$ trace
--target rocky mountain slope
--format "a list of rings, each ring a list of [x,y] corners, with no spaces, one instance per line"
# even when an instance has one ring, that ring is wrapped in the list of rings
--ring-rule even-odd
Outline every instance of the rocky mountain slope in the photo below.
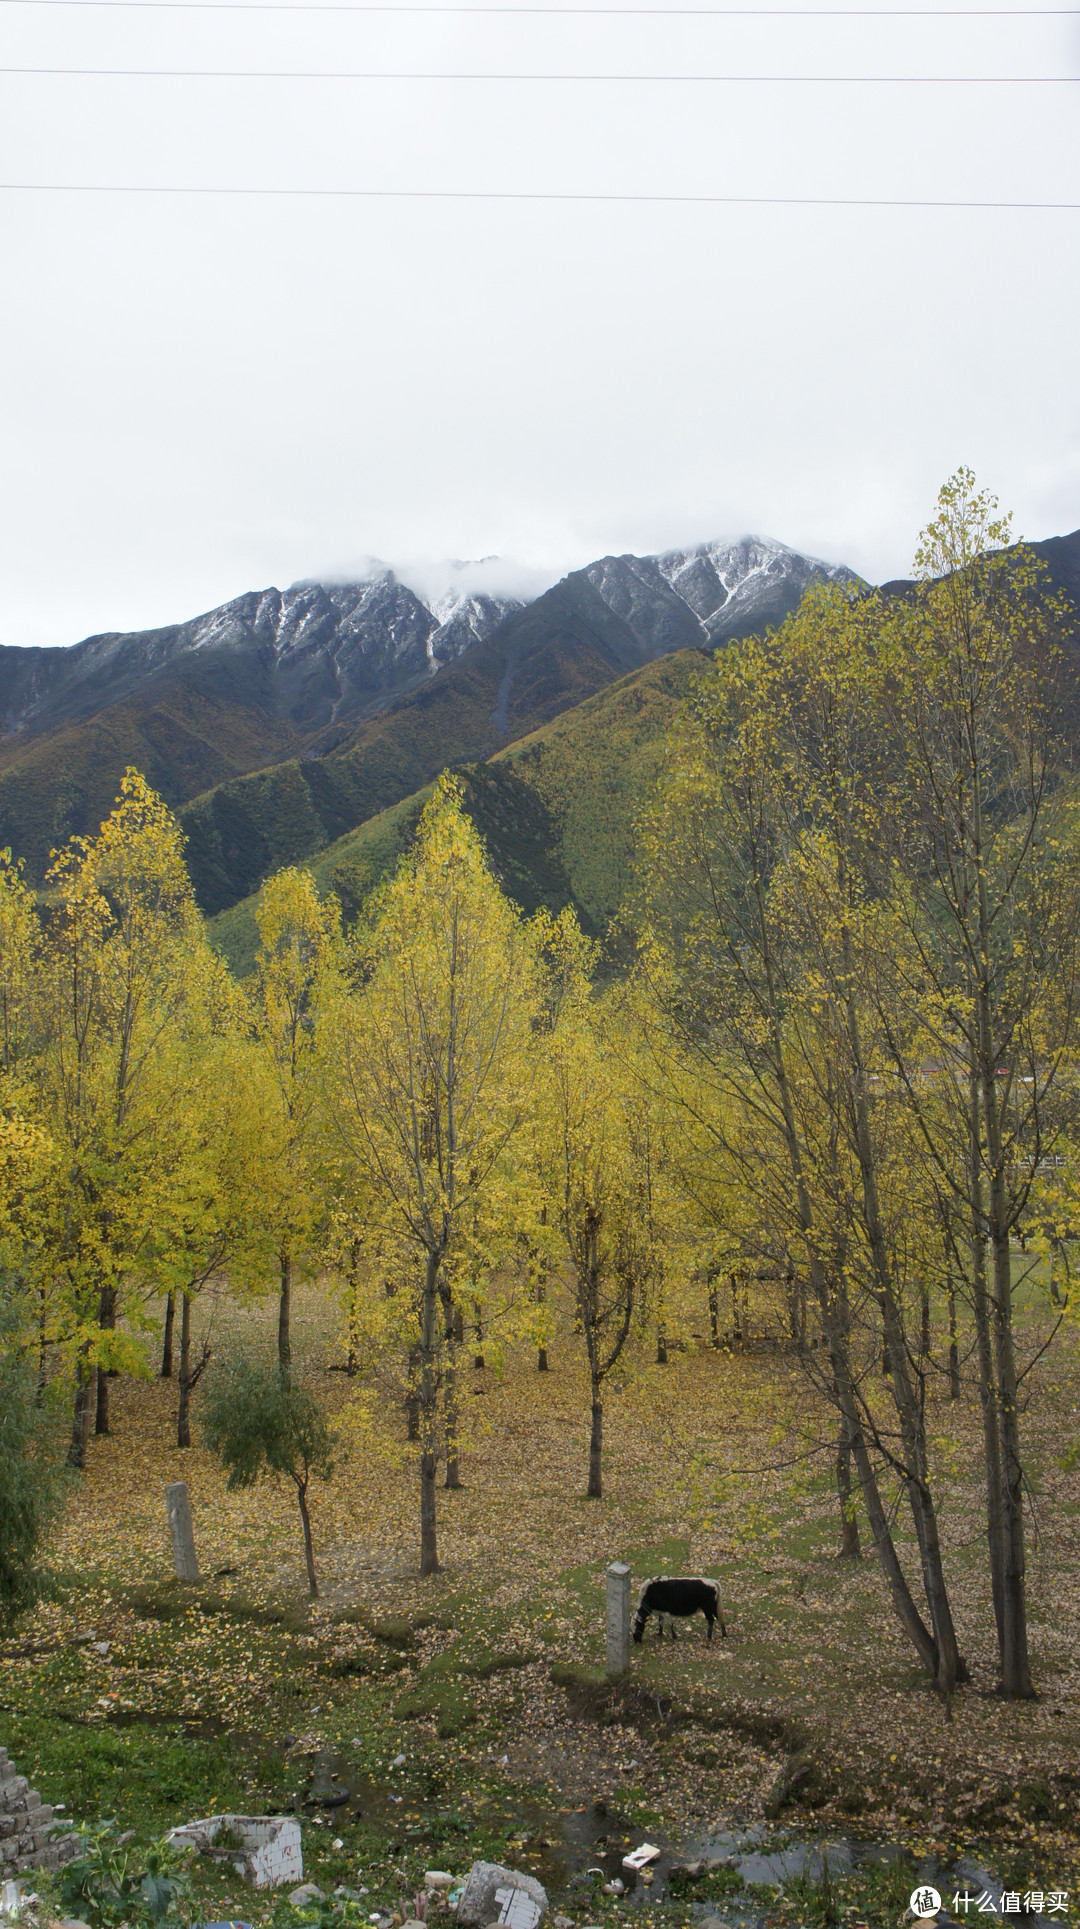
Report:
[[[811,581],[861,582],[850,569],[809,558],[780,544],[748,536],[735,543],[708,542],[687,550],[671,550],[655,556],[608,556],[589,566],[584,573],[611,610],[628,622],[649,658],[683,647],[711,647],[777,624],[796,608]]]
[[[297,583],[283,593],[275,588],[248,593],[190,621],[152,631],[95,635],[69,649],[0,649],[0,728],[4,734],[39,734],[60,724],[91,717],[155,684],[182,681],[198,688],[213,684],[219,697],[231,681],[275,718],[309,731],[360,717],[432,675],[485,635],[519,604],[482,594],[447,595],[431,608],[385,567],[367,580],[345,584]]]
[[[126,764],[135,763],[175,809],[211,791],[191,815],[192,861],[203,903],[214,910],[245,894],[273,863],[308,854],[452,761],[483,756],[643,662],[680,647],[706,647],[783,617],[812,578],[850,575],[779,545],[748,539],[643,557],[604,557],[528,604],[469,586],[469,577],[424,597],[381,564],[360,582],[252,592],[188,622],[153,631],[95,636],[69,649],[0,649],[0,839],[25,855],[32,876],[42,876],[52,847],[102,821]]]

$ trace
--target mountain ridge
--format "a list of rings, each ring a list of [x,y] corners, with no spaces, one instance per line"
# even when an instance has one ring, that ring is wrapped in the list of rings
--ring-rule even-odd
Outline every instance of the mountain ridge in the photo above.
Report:
[[[279,864],[302,862],[368,818],[420,788],[446,766],[487,760],[506,742],[527,735],[630,672],[675,650],[710,648],[786,617],[813,580],[862,582],[843,566],[820,563],[779,545],[748,538],[738,545],[702,544],[692,551],[667,551],[662,558],[607,557],[570,574],[525,607],[513,612],[427,686],[365,722],[315,764],[303,757],[227,782],[194,799],[180,812],[199,903],[210,916],[246,896]],[[691,574],[701,615],[667,581],[684,571]],[[752,576],[757,594],[738,593]]]
[[[695,647],[659,656],[494,752],[485,763],[460,765],[464,806],[483,838],[494,874],[527,915],[542,905],[556,914],[570,904],[589,935],[602,936],[622,903],[634,862],[634,828],[637,814],[662,767],[665,743],[704,655]],[[408,844],[431,787],[428,783],[315,853],[309,861],[320,891],[336,893],[350,920]],[[241,976],[254,963],[258,894],[242,899],[210,921],[211,938]],[[1068,596],[1080,613],[1080,531],[1038,546],[1054,588]],[[914,585],[901,581],[882,587],[886,595],[906,594]],[[1072,670],[1076,669],[1078,625],[1072,631]]]
[[[845,567],[820,562],[778,543],[747,537],[735,543],[708,542],[647,557],[603,556],[531,600],[487,593],[475,580],[478,565],[425,600],[381,563],[356,583],[301,582],[286,590],[251,591],[183,624],[142,632],[107,632],[64,650],[0,651],[0,840],[26,855],[29,875],[41,879],[53,847],[101,822],[128,762],[137,764],[185,820],[200,901],[209,912],[249,892],[268,868],[303,857],[418,785],[446,763],[480,758],[654,656],[678,648],[707,646],[783,618],[813,577],[858,581]],[[431,701],[448,676],[447,695]]]
[[[28,875],[42,877],[50,849],[74,831],[93,830],[110,808],[123,768],[136,763],[181,817],[198,901],[209,916],[245,899],[282,863],[305,863],[372,817],[417,793],[445,767],[480,766],[651,662],[713,650],[738,636],[772,627],[796,607],[810,582],[825,580],[865,587],[853,571],[748,537],[736,544],[708,543],[646,556],[600,557],[529,601],[498,601],[466,587],[436,607],[423,603],[386,568],[358,585],[297,584],[288,592],[253,592],[186,626],[150,633],[150,675],[140,684],[139,636],[90,639],[127,692],[121,700],[34,733],[30,728],[0,740],[0,840],[28,858]],[[1052,583],[1080,606],[1079,532],[1029,546],[1045,561]],[[510,780],[472,778],[473,788],[540,823],[536,799],[509,804]],[[88,705],[77,686],[66,699],[76,712]],[[533,827],[534,853],[552,842]],[[901,595],[911,586],[898,581],[883,592]],[[274,690],[268,686],[279,663],[286,667]]]

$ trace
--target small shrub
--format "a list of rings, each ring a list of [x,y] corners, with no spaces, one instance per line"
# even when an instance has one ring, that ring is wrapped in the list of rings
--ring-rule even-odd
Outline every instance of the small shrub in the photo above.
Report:
[[[83,1830],[83,1850],[80,1856],[65,1866],[59,1879],[60,1893],[67,1915],[87,1919],[95,1929],[108,1929],[125,1922],[158,1925],[175,1912],[188,1880],[178,1866],[178,1855],[165,1838],[142,1853],[115,1835],[115,1824],[106,1821],[95,1830]]]
[[[202,1427],[204,1442],[229,1471],[228,1489],[251,1487],[262,1477],[288,1476],[295,1484],[303,1529],[306,1566],[311,1597],[318,1595],[307,1494],[312,1476],[327,1480],[332,1476],[334,1437],[316,1398],[268,1362],[232,1358],[217,1369],[203,1406]]]

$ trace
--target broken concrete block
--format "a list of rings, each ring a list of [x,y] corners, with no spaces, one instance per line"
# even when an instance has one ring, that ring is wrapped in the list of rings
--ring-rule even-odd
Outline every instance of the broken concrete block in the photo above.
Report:
[[[255,1817],[224,1813],[197,1821],[171,1831],[167,1839],[176,1847],[190,1846],[213,1861],[229,1863],[244,1880],[256,1888],[277,1887],[302,1881],[303,1875],[300,1824],[292,1817]]]
[[[519,1887],[501,1888],[495,1890],[495,1902],[499,1909],[498,1924],[505,1925],[505,1929],[536,1929],[542,1913],[541,1904]]]
[[[622,1867],[633,1873],[638,1873],[645,1869],[649,1863],[659,1859],[661,1851],[657,1846],[647,1842],[622,1857]]]
[[[458,1923],[480,1929],[496,1919],[508,1929],[534,1929],[549,1906],[547,1894],[540,1882],[525,1873],[487,1862],[475,1862],[469,1871],[457,1910]]]

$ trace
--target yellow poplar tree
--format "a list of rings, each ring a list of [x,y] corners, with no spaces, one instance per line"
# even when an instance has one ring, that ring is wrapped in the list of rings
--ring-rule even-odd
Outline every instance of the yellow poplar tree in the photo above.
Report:
[[[193,1303],[213,1276],[228,1268],[233,1293],[245,1298],[264,1287],[265,1271],[250,1258],[259,1253],[265,1193],[264,1145],[272,1139],[276,1119],[255,1040],[251,1039],[247,1000],[220,958],[208,951],[193,966],[190,995],[175,1047],[186,1059],[188,1074],[182,1115],[176,1118],[175,1179],[160,1203],[146,1257],[146,1271],[156,1291],[165,1286],[170,1310],[180,1301],[177,1448],[191,1446],[190,1407],[192,1395],[211,1357],[207,1340],[198,1359],[192,1356]]]
[[[256,915],[260,941],[252,990],[257,1055],[264,1086],[262,1157],[265,1225],[274,1247],[279,1277],[278,1351],[281,1374],[287,1376],[291,1363],[291,1304],[293,1273],[298,1257],[304,1253],[323,1210],[318,1154],[322,1083],[318,1025],[333,988],[340,948],[340,911],[336,898],[321,901],[310,873],[287,867],[268,880]]]
[[[435,1492],[438,1451],[437,1406],[441,1363],[447,1455],[456,1455],[457,1418],[455,1264],[468,1244],[475,1275],[479,1232],[488,1228],[487,1265],[512,1248],[525,1207],[519,1157],[531,1110],[532,1025],[538,1002],[539,974],[534,935],[490,873],[479,837],[463,810],[458,783],[444,775],[422,816],[416,838],[355,941],[351,964],[355,990],[338,1007],[334,1058],[339,1076],[335,1097],[336,1129],[362,1196],[370,1200],[369,1236],[394,1246],[410,1267],[419,1375],[421,1573],[438,1570]]]
[[[77,1384],[70,1462],[83,1466],[97,1380],[97,1429],[108,1432],[108,1366],[142,1364],[142,1353],[116,1331],[121,1294],[143,1264],[157,1216],[176,1178],[179,1121],[191,1070],[188,1054],[175,1049],[198,960],[206,955],[206,937],[183,859],[183,834],[163,802],[135,769],[127,770],[116,807],[95,839],[75,838],[56,858],[46,879],[56,899],[40,959],[36,994],[40,1039],[32,1070],[40,1125],[55,1147],[62,1194],[55,1217],[55,1246],[48,1261],[65,1286],[64,1336],[76,1359]]]
[[[659,1256],[657,1134],[646,1094],[628,1068],[625,1041],[614,1036],[618,1022],[616,1012],[603,1013],[590,988],[596,948],[583,936],[569,909],[546,934],[551,966],[548,1031],[544,1038],[540,1135],[545,1188],[553,1219],[562,1232],[573,1273],[576,1323],[586,1347],[591,1399],[587,1494],[601,1499],[604,1388],[623,1354],[635,1324],[643,1318],[656,1287]]]

